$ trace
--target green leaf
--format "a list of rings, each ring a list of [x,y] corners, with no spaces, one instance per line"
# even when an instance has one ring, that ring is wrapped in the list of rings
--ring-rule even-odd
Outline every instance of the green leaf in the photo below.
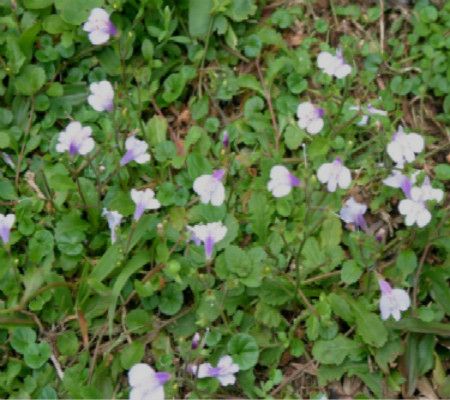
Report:
[[[407,372],[408,384],[408,395],[411,396],[415,389],[417,380],[419,378],[418,365],[419,360],[418,355],[418,343],[419,335],[415,333],[409,333],[407,339],[405,354],[405,367]]]
[[[50,253],[53,249],[54,245],[54,240],[53,236],[49,231],[45,230],[40,230],[35,233],[31,239],[29,243],[29,254],[31,262],[39,263],[42,259],[44,257]]]
[[[255,13],[257,9],[254,0],[232,0],[227,11],[228,16],[235,21],[242,21],[246,19],[251,15]]]
[[[76,2],[71,0],[54,0],[55,7],[59,10],[61,10],[61,16],[64,21],[71,24],[75,25],[79,25],[83,23],[87,20],[90,13],[93,8],[103,6],[104,2],[103,0],[77,0]]]
[[[184,297],[182,292],[177,284],[172,283],[167,285],[161,292],[159,299],[159,310],[163,313],[167,315],[175,315],[181,308],[184,302]]]
[[[102,67],[108,75],[114,76],[119,74],[121,70],[121,63],[119,58],[115,52],[110,48],[106,48],[97,54],[97,57]]]
[[[386,326],[391,329],[401,330],[405,330],[410,332],[425,333],[430,333],[445,337],[450,337],[450,324],[446,324],[437,322],[433,322],[423,321],[421,319],[409,317],[404,317],[399,321],[385,321]]]
[[[282,320],[282,317],[278,309],[269,305],[261,301],[256,305],[255,315],[255,319],[265,325],[269,327],[273,327],[274,328],[279,327]]]
[[[434,171],[436,175],[437,178],[443,180],[450,180],[450,165],[444,164],[438,164],[434,169]]]
[[[15,86],[18,91],[26,95],[32,95],[38,91],[42,87],[46,81],[46,77],[44,69],[40,67],[33,65],[26,65],[23,69],[20,75],[16,78],[15,82]]]
[[[52,5],[53,4],[53,0],[24,0],[23,3],[26,8],[31,9],[40,9],[45,8]]]
[[[320,235],[321,247],[324,248],[337,245],[341,242],[342,230],[342,225],[340,219],[336,216],[330,214],[323,222]]]
[[[447,315],[450,315],[450,289],[447,282],[448,276],[444,271],[437,269],[433,269],[427,272],[426,276],[431,282],[431,295],[436,302],[441,306]]]
[[[15,329],[11,341],[11,345],[18,353],[25,354],[29,346],[35,343],[37,337],[35,331],[30,328],[24,327],[24,328],[20,327]]]
[[[46,342],[42,342],[38,344],[33,343],[28,347],[24,356],[24,361],[29,367],[33,369],[37,369],[43,366],[48,359],[49,359],[51,354],[51,350],[50,345]]]
[[[251,226],[252,231],[257,235],[263,243],[266,239],[269,232],[268,228],[271,221],[271,216],[273,213],[273,209],[269,205],[265,193],[259,192],[254,192],[250,199],[248,203],[248,210],[250,214]]]
[[[213,0],[189,0],[189,10],[188,25],[189,33],[192,37],[197,38],[206,38],[208,34],[211,23],[211,12],[213,5]]]
[[[130,369],[134,365],[141,362],[144,356],[145,348],[144,344],[140,341],[134,341],[126,346],[120,353],[120,361],[122,368],[126,369]]]
[[[401,250],[397,258],[395,266],[395,275],[398,279],[400,281],[404,280],[412,273],[417,269],[418,262],[417,261],[417,257],[414,251],[409,249]]]
[[[57,340],[57,344],[59,352],[63,355],[68,356],[73,356],[77,354],[79,346],[79,342],[78,338],[74,332],[67,331],[69,332],[64,332],[59,335]]]
[[[3,180],[4,181],[0,181],[0,199],[9,201],[18,199],[14,186],[11,181]]]
[[[343,282],[347,284],[351,284],[357,282],[361,276],[363,271],[363,269],[358,265],[356,261],[352,259],[353,260],[346,260],[343,265],[341,272],[341,278]]]
[[[331,340],[318,340],[313,344],[312,352],[314,359],[324,364],[333,364],[340,365],[348,357],[351,359],[356,359],[359,355],[361,351],[361,345],[354,341],[340,334]]]
[[[56,237],[57,247],[61,252],[70,256],[73,256],[81,254],[84,248],[83,244],[81,243],[86,237],[84,233],[79,231],[67,231],[62,233]]]
[[[59,34],[65,31],[70,29],[70,25],[69,25],[63,21],[59,15],[53,14],[46,17],[43,22],[43,29],[49,33],[52,34]],[[52,2],[52,0],[49,1]]]
[[[285,142],[288,149],[293,150],[294,150],[298,149],[303,142],[303,140],[305,136],[304,130],[301,129],[297,126],[295,126],[289,125],[286,129],[284,133]]]
[[[259,349],[257,344],[255,340],[250,334],[240,333],[232,337],[227,346],[227,350],[233,359],[233,361],[239,365],[240,370],[244,371],[249,369],[256,365],[259,355]]]
[[[171,103],[178,99],[182,93],[186,85],[186,81],[184,77],[181,73],[175,73],[168,76],[165,80],[163,85],[164,90],[162,96],[166,102]]]
[[[259,294],[261,300],[270,305],[278,306],[284,304],[289,301],[293,299],[294,295],[293,287],[291,283],[285,279],[279,278],[275,278],[270,279],[268,278],[264,280],[260,289]]]
[[[149,328],[150,316],[148,312],[144,310],[140,309],[136,309],[131,311],[127,314],[125,318],[125,322],[127,329],[136,333],[142,333],[147,332]]]
[[[188,172],[190,176],[193,180],[200,176],[204,174],[212,174],[212,168],[207,158],[199,154],[195,153],[190,153],[187,158],[187,166]]]

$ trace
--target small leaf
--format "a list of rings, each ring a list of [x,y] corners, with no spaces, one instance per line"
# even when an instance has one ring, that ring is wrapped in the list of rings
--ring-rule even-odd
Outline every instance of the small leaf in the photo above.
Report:
[[[334,364],[339,365],[348,357],[353,359],[358,357],[361,351],[361,345],[354,341],[340,334],[331,340],[317,340],[314,344],[312,352],[314,359],[324,364]]]
[[[259,355],[259,349],[257,344],[255,340],[250,334],[240,333],[232,337],[232,338],[228,343],[227,348],[228,352],[232,357],[234,362],[236,362],[239,366],[240,370],[247,370],[253,367],[257,363]]]
[[[134,341],[126,346],[120,353],[120,363],[124,369],[130,369],[134,365],[142,361],[145,351],[145,347],[143,343],[139,341]]]
[[[15,82],[15,86],[18,91],[26,95],[32,95],[38,91],[44,84],[46,80],[45,72],[43,68],[33,65],[25,66],[20,75],[16,78]]]

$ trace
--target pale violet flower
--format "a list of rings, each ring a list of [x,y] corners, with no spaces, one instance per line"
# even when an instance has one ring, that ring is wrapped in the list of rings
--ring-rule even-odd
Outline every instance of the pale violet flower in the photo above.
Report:
[[[350,170],[343,165],[341,158],[337,158],[331,163],[325,163],[321,165],[319,169],[317,174],[318,180],[322,183],[327,183],[327,188],[329,192],[335,192],[338,186],[343,189],[345,189],[349,187],[351,183],[351,175]]]
[[[2,152],[2,158],[7,165],[11,167],[11,168],[15,170],[17,168],[12,160],[11,156],[4,152]]]
[[[171,374],[164,372],[155,372],[149,365],[142,363],[136,364],[129,370],[128,375],[129,384],[132,388],[129,395],[129,400],[164,400],[165,397],[163,385],[169,380]]]
[[[421,187],[420,188],[421,192],[421,196],[424,201],[433,200],[440,202],[442,201],[444,196],[444,192],[440,189],[436,189],[432,187],[429,179],[428,176],[426,176]]]
[[[200,339],[200,335],[197,331],[194,335],[194,336],[191,343],[191,348],[192,350],[196,350],[198,347],[198,346]]]
[[[101,8],[93,8],[89,16],[88,20],[83,26],[83,30],[89,33],[88,37],[91,43],[95,45],[99,45],[105,43],[110,39],[110,35],[117,35],[117,30],[113,23],[110,20],[109,14],[105,10]]]
[[[146,189],[143,191],[139,191],[135,189],[131,189],[131,197],[136,205],[135,213],[134,214],[134,218],[136,222],[139,220],[146,209],[157,209],[161,207],[160,202],[154,198],[155,194],[152,189]]]
[[[399,170],[395,169],[392,172],[392,174],[382,181],[385,185],[394,188],[401,188],[408,199],[409,199],[412,186],[416,181],[417,176],[421,171],[416,171],[412,174],[410,179]]]
[[[408,227],[416,224],[420,227],[426,226],[431,220],[431,214],[427,208],[425,202],[421,188],[417,187],[413,187],[410,192],[410,198],[401,200],[398,207],[401,214],[406,216],[405,223]]]
[[[327,75],[334,76],[337,78],[343,78],[350,74],[352,70],[351,66],[345,63],[345,61],[342,55],[342,51],[338,49],[336,52],[336,56],[333,56],[330,52],[323,51],[319,54],[317,59],[318,67],[324,71]]]
[[[89,86],[91,94],[87,99],[89,104],[97,111],[112,111],[114,107],[114,91],[112,85],[107,80],[93,83]]]
[[[388,282],[380,278],[379,284],[382,295],[379,304],[381,315],[382,320],[388,319],[390,315],[398,322],[401,318],[401,311],[406,311],[410,306],[410,299],[406,291],[402,289],[392,289]]]
[[[298,106],[297,110],[298,126],[302,129],[306,129],[307,132],[314,135],[320,132],[324,126],[324,122],[322,118],[324,111],[322,108],[315,107],[314,105],[309,102],[303,102]]]
[[[223,177],[225,172],[223,169],[219,169],[211,175],[202,175],[194,180],[193,189],[200,197],[200,201],[205,204],[211,203],[212,205],[217,206],[221,206],[225,199],[225,188],[221,181]]]
[[[133,136],[130,137],[125,140],[125,146],[127,151],[120,161],[121,166],[125,165],[132,161],[134,161],[139,164],[147,163],[150,159],[150,155],[147,153],[148,145],[145,141],[138,140]]]
[[[218,363],[217,367],[212,367],[211,363],[203,363],[198,366],[190,365],[188,368],[191,373],[198,376],[198,378],[218,378],[221,385],[224,386],[233,385],[236,380],[235,374],[239,371],[239,367],[232,359],[230,355],[226,355],[221,357]]]
[[[102,216],[105,216],[107,220],[109,228],[111,232],[111,243],[114,244],[117,239],[116,228],[118,226],[120,226],[123,216],[117,211],[109,211],[105,208],[103,208]]]
[[[229,136],[228,131],[224,131],[223,134],[222,140],[222,144],[226,149],[229,145]]]
[[[357,123],[358,126],[365,126],[368,124],[369,118],[371,114],[372,115],[376,115],[387,116],[387,112],[383,110],[375,108],[370,104],[369,104],[366,109],[366,110],[370,115],[367,114],[362,115],[360,122]],[[353,106],[348,109],[358,111],[362,108],[359,106]]]
[[[300,180],[292,174],[289,171],[285,166],[277,165],[272,168],[270,174],[270,180],[267,186],[269,191],[271,191],[274,197],[278,198],[286,196],[291,192],[292,187],[297,187],[301,185]]]
[[[227,232],[227,227],[222,224],[222,222],[216,222],[212,223],[205,224],[199,224],[192,227],[187,225],[187,229],[191,234],[191,239],[198,245],[204,242],[206,259],[210,260],[212,255],[213,249],[215,244],[222,240],[225,236]]]
[[[14,214],[10,214],[6,215],[0,214],[0,236],[3,241],[5,244],[9,242],[10,235],[10,231],[15,221],[15,216]]]
[[[367,225],[365,220],[363,216],[367,209],[367,205],[365,204],[356,202],[354,198],[352,197],[347,200],[344,206],[340,211],[340,218],[348,224],[352,223],[355,228],[367,229]]]
[[[58,138],[59,142],[56,146],[56,151],[61,153],[67,151],[68,151],[70,156],[77,154],[85,155],[92,151],[95,145],[95,143],[91,136],[92,132],[92,128],[88,126],[84,127],[78,122],[74,122],[69,123],[64,132],[60,132],[60,133]]]
[[[402,126],[400,125],[397,132],[392,136],[392,142],[388,144],[387,151],[392,160],[396,163],[398,168],[402,169],[405,162],[412,162],[415,160],[416,154],[420,153],[424,148],[424,140],[422,136],[416,133],[412,133],[406,134],[404,131]]]

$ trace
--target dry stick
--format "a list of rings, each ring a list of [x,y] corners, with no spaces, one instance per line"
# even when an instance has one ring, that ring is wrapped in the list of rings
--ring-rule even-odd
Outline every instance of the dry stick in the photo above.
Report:
[[[428,252],[433,244],[432,242],[436,239],[440,237],[437,234],[443,226],[448,219],[450,218],[450,214],[447,214],[445,218],[439,224],[435,231],[435,234],[430,240],[424,249],[419,264],[419,266],[414,278],[413,295],[413,310],[417,310],[417,299],[418,283],[421,272]]]
[[[177,148],[177,151],[179,156],[183,156],[184,154],[184,148],[182,144],[170,124],[168,124],[168,129],[170,133],[172,139]],[[160,117],[165,118],[165,117],[161,110],[157,104],[153,95],[151,95],[151,101],[153,106],[158,113]]]
[[[17,166],[15,178],[15,185],[17,191],[18,189],[18,185],[21,165],[25,150],[27,138],[31,128],[31,124],[34,113],[35,105],[35,100],[34,96],[32,96],[31,101],[31,108],[27,125],[19,157],[17,162]]]
[[[380,47],[381,53],[384,53],[384,10],[384,0],[380,0]]]
[[[295,379],[304,372],[307,367],[314,363],[314,360],[311,360],[300,368],[284,379],[284,381],[278,386],[273,390],[270,392],[270,396],[273,396],[283,389],[289,382]]]
[[[259,58],[256,61],[256,66],[259,78],[263,87],[271,116],[272,122],[274,128],[275,134],[275,149],[277,153],[279,150],[279,145],[280,133],[278,129],[277,123],[274,112],[270,94],[265,83],[263,75],[260,66]]]
[[[339,270],[328,273],[322,274],[312,278],[307,279],[303,281],[303,284],[310,283],[319,280],[323,279],[336,275],[341,274],[341,271]]]
[[[84,163],[76,170],[76,173],[77,175],[81,173],[92,161],[100,152],[103,149],[99,148],[92,156],[88,157]]]

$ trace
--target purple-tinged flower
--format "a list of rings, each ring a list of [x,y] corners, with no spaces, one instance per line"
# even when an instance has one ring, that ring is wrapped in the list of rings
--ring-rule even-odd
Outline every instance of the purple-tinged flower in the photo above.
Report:
[[[123,216],[117,211],[109,211],[105,208],[103,208],[102,216],[105,216],[107,220],[109,228],[111,232],[111,243],[114,244],[117,239],[116,228],[118,226],[120,226]]]
[[[338,186],[343,189],[347,189],[351,183],[351,175],[350,170],[343,165],[341,158],[337,158],[331,163],[325,163],[321,165],[319,169],[317,174],[318,180],[322,183],[327,183],[327,188],[329,192],[335,192]]]
[[[211,203],[212,205],[217,206],[221,206],[225,199],[225,188],[221,181],[226,171],[220,168],[211,175],[202,175],[194,180],[193,189],[200,197],[200,201],[205,204]]]
[[[206,259],[210,260],[212,255],[213,249],[215,244],[222,240],[225,236],[227,232],[227,227],[222,224],[222,222],[215,222],[213,223],[203,224],[199,224],[192,227],[188,226],[187,230],[191,232],[191,239],[198,245],[204,242]]]
[[[270,174],[270,180],[267,186],[269,191],[271,191],[274,197],[278,198],[286,196],[290,193],[293,187],[297,187],[301,185],[301,181],[296,177],[292,174],[289,171],[285,166],[277,165],[272,168]]]
[[[348,224],[352,223],[355,228],[360,228],[364,230],[368,228],[365,220],[363,216],[367,210],[367,206],[368,205],[356,202],[352,196],[346,202],[344,206],[340,211],[340,218]]]
[[[125,165],[132,161],[134,161],[139,164],[147,163],[150,159],[150,155],[147,153],[148,145],[145,141],[138,140],[134,136],[130,136],[130,137],[126,139],[125,144],[127,151],[120,161],[121,166]]]
[[[379,305],[381,313],[382,320],[387,320],[391,314],[396,321],[399,321],[401,318],[401,311],[407,310],[410,306],[410,299],[408,294],[405,290],[401,289],[392,289],[388,282],[382,279],[379,279],[379,284],[382,294]]]
[[[385,229],[381,228],[380,228],[377,233],[376,236],[376,240],[379,244],[380,243],[383,241],[384,236],[386,232]]]
[[[402,126],[400,125],[397,132],[393,134],[392,140],[387,147],[387,151],[392,160],[397,163],[397,167],[401,169],[403,168],[405,162],[412,162],[415,160],[416,154],[420,153],[424,148],[424,140],[422,136],[416,133],[412,133],[406,134],[404,131]]]
[[[299,105],[297,109],[298,125],[301,129],[306,129],[307,132],[314,135],[320,132],[324,126],[324,122],[322,118],[324,111],[322,108],[315,107],[314,105],[309,102],[304,102]]]
[[[196,331],[192,340],[191,347],[192,350],[196,350],[198,347],[198,346],[200,339],[200,334],[197,332]]]
[[[67,151],[71,157],[77,153],[81,155],[85,155],[92,151],[95,145],[95,143],[91,136],[92,132],[92,128],[88,126],[84,127],[78,122],[70,122],[64,131],[60,133],[58,138],[59,142],[56,146],[56,151],[61,153]]]
[[[425,201],[423,197],[421,188],[413,187],[410,193],[410,198],[401,200],[398,207],[400,214],[404,215],[406,216],[405,223],[408,227],[416,224],[420,227],[426,226],[431,220],[431,214],[426,207]]]
[[[426,176],[421,187],[420,188],[421,192],[421,196],[424,201],[433,200],[440,202],[443,200],[444,194],[443,190],[439,189],[436,189],[432,187],[428,176]]]
[[[405,195],[409,198],[412,186],[416,181],[417,176],[421,171],[416,171],[412,174],[410,179],[400,171],[396,169],[392,170],[392,174],[382,181],[386,185],[390,187],[397,188],[401,188]]]
[[[157,209],[161,207],[160,202],[154,198],[155,194],[152,189],[146,189],[143,191],[139,191],[135,189],[131,189],[131,197],[136,205],[135,213],[134,214],[134,218],[136,222],[139,220],[146,209]]]
[[[10,235],[10,231],[15,221],[15,216],[14,214],[10,214],[6,215],[0,214],[0,237],[6,245],[9,241]]]
[[[90,32],[88,36],[90,41],[93,45],[99,45],[105,43],[110,39],[110,35],[117,35],[117,30],[113,23],[110,20],[109,14],[105,10],[101,8],[93,8],[89,16],[88,20],[83,26],[83,30],[86,32]]]
[[[372,115],[376,115],[387,116],[387,112],[383,110],[378,109],[369,104],[366,109],[368,113]],[[357,124],[359,126],[366,126],[368,123],[370,116],[365,114]],[[356,110],[358,111],[362,108],[359,106],[353,106],[348,109],[352,110]]]
[[[90,88],[91,94],[88,98],[88,103],[97,111],[112,111],[114,107],[114,91],[112,86],[109,81],[104,80],[99,82],[92,83],[89,88]]]
[[[226,148],[230,147],[229,146],[229,136],[228,131],[224,131],[223,134],[222,141],[222,145]]]
[[[15,170],[17,168],[12,160],[11,156],[4,152],[2,152],[2,158],[7,165],[11,167],[11,168]]]
[[[343,78],[350,74],[352,70],[351,66],[345,63],[345,61],[342,55],[342,51],[338,49],[336,52],[336,56],[333,56],[331,53],[324,51],[319,54],[317,59],[318,67],[324,71],[327,75],[334,76],[337,78]]]
[[[165,397],[163,385],[170,379],[170,374],[165,372],[155,372],[149,365],[142,363],[136,364],[129,370],[128,375],[129,384],[132,388],[129,395],[129,400],[164,400]]]
[[[217,367],[212,367],[211,363],[204,363],[197,366],[191,365],[187,368],[193,375],[197,375],[199,379],[200,378],[218,378],[221,385],[224,386],[233,385],[236,380],[235,374],[239,371],[239,367],[232,359],[230,355],[226,355],[221,357],[218,363]]]

